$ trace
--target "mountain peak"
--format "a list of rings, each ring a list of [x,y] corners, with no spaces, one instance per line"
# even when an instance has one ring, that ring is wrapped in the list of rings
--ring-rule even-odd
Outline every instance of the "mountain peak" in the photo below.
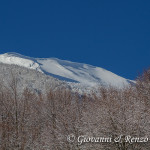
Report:
[[[38,71],[42,72],[48,75],[52,76],[61,80],[64,80],[68,82],[81,83],[79,84],[92,87],[99,86],[111,86],[119,88],[122,88],[129,85],[131,81],[117,75],[111,72],[99,67],[92,66],[87,64],[79,63],[63,60],[62,60],[55,58],[33,58],[25,56],[22,55],[17,53],[11,52],[0,55],[0,62],[2,63],[19,65],[30,69],[34,69]]]

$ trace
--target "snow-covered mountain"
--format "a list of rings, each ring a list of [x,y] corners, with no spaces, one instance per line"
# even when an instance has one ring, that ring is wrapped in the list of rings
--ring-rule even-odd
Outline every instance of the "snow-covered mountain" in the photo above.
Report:
[[[60,80],[66,81],[70,86],[83,88],[90,87],[105,86],[109,86],[109,85],[114,87],[121,88],[128,86],[130,83],[134,83],[134,81],[129,80],[119,76],[111,72],[99,67],[92,66],[87,64],[79,63],[63,60],[62,60],[55,58],[33,58],[25,56],[15,53],[6,53],[0,55],[0,63],[9,64],[13,64],[17,65],[31,69],[33,69],[45,74],[52,76]]]

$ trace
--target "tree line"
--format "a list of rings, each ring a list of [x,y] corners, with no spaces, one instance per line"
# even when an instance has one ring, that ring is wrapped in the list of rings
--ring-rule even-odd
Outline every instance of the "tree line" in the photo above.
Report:
[[[111,87],[107,88],[99,87],[99,93],[92,93],[90,96],[85,94],[82,95],[76,94],[69,90],[61,89],[55,90],[51,89],[44,93],[36,93],[27,88],[25,88],[21,93],[17,84],[17,76],[13,76],[9,83],[6,84],[2,82],[0,84],[0,150],[148,150],[150,146],[150,141],[142,142],[137,142],[136,140],[132,143],[126,141],[124,137],[145,137],[150,138],[150,69],[148,69],[140,76],[138,78],[135,86],[133,86],[118,90]],[[86,142],[81,145],[78,142],[77,137],[82,135],[93,137],[110,137],[113,139],[117,137],[122,136],[121,142],[99,143]],[[67,137],[72,134],[76,137],[73,142],[68,141]]]

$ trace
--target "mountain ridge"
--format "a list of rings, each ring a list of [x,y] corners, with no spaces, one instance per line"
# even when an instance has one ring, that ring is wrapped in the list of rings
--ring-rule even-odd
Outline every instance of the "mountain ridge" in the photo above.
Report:
[[[72,83],[75,85],[75,83],[79,83],[83,86],[85,87],[87,86],[91,87],[100,86],[110,86],[114,87],[121,88],[128,86],[133,83],[134,84],[135,82],[131,80],[126,79],[115,74],[100,67],[98,67],[82,63],[70,62],[72,61],[58,59],[58,58],[51,57],[53,58],[35,58],[22,55],[17,53],[12,52],[6,53],[0,55],[0,62],[2,63],[9,64],[13,64],[36,70],[43,73],[54,77],[60,80],[63,80],[67,82]]]

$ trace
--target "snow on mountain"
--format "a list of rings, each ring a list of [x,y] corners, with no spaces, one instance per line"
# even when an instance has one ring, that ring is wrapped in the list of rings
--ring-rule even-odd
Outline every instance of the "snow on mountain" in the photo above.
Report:
[[[24,55],[22,55],[15,53],[7,53],[0,55],[0,62],[2,63],[9,64],[13,64],[21,66],[32,69],[34,69],[41,72],[40,65],[33,60],[23,56]]]
[[[134,81],[129,80],[119,76],[111,72],[104,69],[86,64],[73,62],[64,60],[62,60],[55,58],[34,58],[28,57],[15,53],[7,53],[0,55],[0,62],[2,63],[9,64],[13,64],[25,67],[31,69],[33,69],[46,74],[67,82],[73,86],[80,86],[81,88],[86,87],[95,87],[100,85],[101,86],[109,86],[109,85],[114,87],[121,88],[128,86],[130,83],[134,83]]]

